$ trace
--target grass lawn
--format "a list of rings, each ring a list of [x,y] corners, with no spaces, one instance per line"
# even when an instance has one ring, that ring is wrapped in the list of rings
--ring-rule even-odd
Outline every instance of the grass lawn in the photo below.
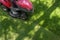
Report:
[[[33,3],[34,7],[35,11],[34,9],[34,14],[30,17],[28,21],[24,21],[20,19],[16,19],[11,17],[6,13],[8,12],[4,12],[0,7],[0,40],[60,40],[60,0],[31,0]]]

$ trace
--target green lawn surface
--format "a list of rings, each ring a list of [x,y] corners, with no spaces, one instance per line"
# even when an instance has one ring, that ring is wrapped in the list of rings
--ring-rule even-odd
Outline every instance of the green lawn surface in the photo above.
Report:
[[[34,12],[32,16],[28,18],[30,19],[26,21],[19,19],[13,18],[8,15],[6,11],[5,13],[0,7],[0,40],[60,40],[60,0],[31,0],[34,6]]]

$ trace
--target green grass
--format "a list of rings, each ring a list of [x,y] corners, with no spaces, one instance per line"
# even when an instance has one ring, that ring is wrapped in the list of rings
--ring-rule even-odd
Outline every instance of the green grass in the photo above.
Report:
[[[30,0],[33,2],[34,8],[35,9],[34,12],[33,16],[29,17],[29,20],[25,21],[24,21],[20,19],[16,19],[11,17],[6,13],[8,12],[4,12],[0,7],[0,40],[60,40],[60,0]]]

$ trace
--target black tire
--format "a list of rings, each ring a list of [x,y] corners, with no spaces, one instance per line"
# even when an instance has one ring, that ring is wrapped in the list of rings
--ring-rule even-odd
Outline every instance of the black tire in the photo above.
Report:
[[[18,18],[19,17],[18,12],[16,12],[12,10],[10,10],[9,13],[10,16],[14,18]]]
[[[27,20],[27,14],[23,12],[22,12],[20,16],[20,19],[25,20]]]
[[[9,9],[0,3],[0,6],[2,10],[7,11],[9,11],[7,10]]]
[[[15,13],[17,14],[14,14],[12,10],[11,12],[10,10],[9,15],[14,18],[18,18],[23,20],[27,20],[27,15],[24,13],[18,14],[16,11]]]

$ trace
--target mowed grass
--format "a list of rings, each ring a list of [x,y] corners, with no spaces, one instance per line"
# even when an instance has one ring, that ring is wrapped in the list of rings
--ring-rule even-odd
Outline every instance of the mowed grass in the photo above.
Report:
[[[32,16],[28,18],[30,19],[26,21],[19,19],[13,18],[8,15],[6,11],[5,13],[0,7],[0,40],[60,40],[60,0],[31,0],[34,6],[34,12]]]

